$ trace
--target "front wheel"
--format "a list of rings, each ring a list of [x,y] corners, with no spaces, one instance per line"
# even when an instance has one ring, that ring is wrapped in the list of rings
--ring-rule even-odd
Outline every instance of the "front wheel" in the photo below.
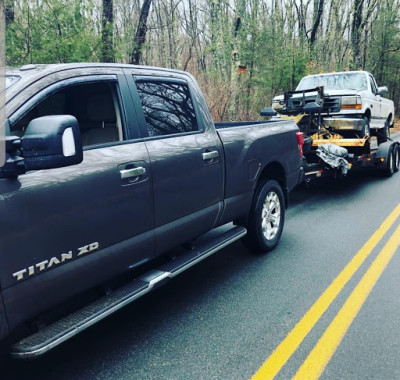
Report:
[[[273,180],[268,180],[260,185],[256,190],[250,212],[247,227],[248,233],[243,239],[243,243],[249,248],[258,252],[266,252],[275,248],[279,242],[282,232],[284,224],[285,210],[284,196],[281,187],[277,181]]]

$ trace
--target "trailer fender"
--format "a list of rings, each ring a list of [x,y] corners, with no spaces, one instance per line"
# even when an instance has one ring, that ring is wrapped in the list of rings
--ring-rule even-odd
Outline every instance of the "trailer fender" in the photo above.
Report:
[[[378,150],[376,153],[374,161],[376,166],[382,171],[383,175],[387,177],[391,177],[396,171],[396,162],[397,160],[394,153],[395,153],[398,146],[397,142],[387,142],[380,145]]]
[[[388,142],[383,143],[378,146],[378,149],[375,154],[375,162],[376,166],[383,169],[387,168],[387,163],[390,157],[388,156],[393,153],[392,152],[395,144],[392,142],[388,141]]]

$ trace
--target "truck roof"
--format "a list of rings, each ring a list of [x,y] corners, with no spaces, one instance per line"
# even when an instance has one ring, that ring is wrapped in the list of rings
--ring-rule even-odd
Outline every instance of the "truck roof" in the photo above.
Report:
[[[64,71],[92,68],[100,68],[105,69],[109,68],[128,69],[136,69],[139,71],[143,72],[143,75],[177,76],[194,78],[191,74],[180,70],[171,69],[149,66],[144,66],[115,63],[93,63],[69,63],[47,64],[32,64],[24,65],[18,68],[6,67],[6,98],[8,103],[12,99],[21,91],[26,87],[46,76]]]
[[[321,73],[309,75],[307,75],[307,77],[312,76],[310,77],[319,76],[323,76],[328,75],[326,76],[333,75],[351,74],[370,74],[369,72],[362,70],[356,70],[352,71],[345,71],[333,72]]]

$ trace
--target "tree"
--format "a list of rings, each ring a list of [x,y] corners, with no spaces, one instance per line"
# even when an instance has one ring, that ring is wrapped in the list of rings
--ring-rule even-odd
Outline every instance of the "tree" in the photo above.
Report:
[[[113,29],[114,21],[113,4],[113,0],[102,0],[102,47],[101,56],[103,62],[115,62],[115,57],[113,41]]]
[[[138,24],[135,35],[133,41],[133,48],[132,53],[130,59],[130,63],[135,64],[140,64],[142,55],[142,49],[146,39],[146,35],[148,27],[147,26],[147,22],[149,14],[151,4],[152,0],[144,0],[140,11],[140,15]]]
[[[365,63],[362,58],[362,44],[361,46],[363,32],[368,23],[369,19],[377,4],[377,0],[368,0],[365,4],[365,0],[354,0],[354,2],[352,14],[353,16],[351,28],[351,42],[353,55],[350,63],[351,69],[359,69],[365,67]]]

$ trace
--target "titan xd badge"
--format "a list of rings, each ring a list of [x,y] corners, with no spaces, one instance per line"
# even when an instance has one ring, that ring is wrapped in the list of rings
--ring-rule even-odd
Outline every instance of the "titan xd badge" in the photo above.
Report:
[[[99,249],[99,242],[94,242],[89,244],[82,247],[78,248],[76,252],[70,251],[66,253],[62,253],[60,256],[51,258],[35,264],[19,271],[13,273],[13,277],[19,281],[54,267],[65,262],[89,253],[90,253]]]

